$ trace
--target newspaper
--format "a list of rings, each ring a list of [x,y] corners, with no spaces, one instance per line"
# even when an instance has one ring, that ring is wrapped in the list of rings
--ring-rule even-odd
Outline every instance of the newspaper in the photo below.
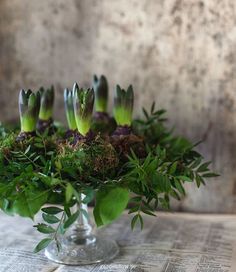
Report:
[[[156,217],[144,216],[145,227],[143,231],[138,230],[132,231],[130,228],[130,223],[131,217],[125,214],[116,222],[105,228],[101,228],[97,234],[116,239],[120,247],[120,255],[109,264],[100,264],[85,266],[65,266],[50,262],[44,257],[43,253],[37,254],[31,253],[35,245],[42,237],[32,228],[33,222],[20,217],[8,217],[0,212],[0,272],[35,272],[39,271],[46,272],[89,272],[87,271],[98,272],[108,271],[121,272],[125,271],[140,272],[146,271],[155,272],[236,272],[236,215],[209,215],[174,213],[158,213]]]

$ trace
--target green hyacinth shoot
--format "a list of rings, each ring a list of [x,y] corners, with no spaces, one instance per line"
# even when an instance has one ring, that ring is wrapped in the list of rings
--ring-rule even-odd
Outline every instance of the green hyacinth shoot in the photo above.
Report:
[[[132,85],[130,85],[126,92],[123,88],[122,90],[118,84],[116,87],[116,94],[114,100],[114,107],[113,114],[114,112],[114,117],[118,126],[130,126],[132,121],[132,116],[134,99],[134,95]]]
[[[94,75],[93,82],[93,87],[95,95],[95,111],[98,112],[107,112],[108,98],[108,85],[106,77],[102,75],[99,79],[96,75]]]
[[[76,130],[77,128],[75,117],[74,111],[73,102],[72,90],[70,90],[66,88],[64,91],[64,99],[66,114],[67,122],[70,130]]]
[[[31,90],[26,91],[22,89],[19,94],[19,109],[21,125],[21,132],[33,132],[36,130],[36,126],[38,118],[40,106],[40,92],[33,93]]]
[[[53,86],[49,89],[44,89],[42,86],[39,91],[40,91],[41,98],[40,101],[40,106],[39,119],[45,121],[46,121],[52,118],[53,112],[54,94],[54,88]]]
[[[88,133],[91,127],[92,116],[94,103],[94,91],[93,89],[89,89],[85,90],[81,88],[80,89],[76,82],[73,87],[73,101],[74,111],[77,128],[80,134],[84,136]]]

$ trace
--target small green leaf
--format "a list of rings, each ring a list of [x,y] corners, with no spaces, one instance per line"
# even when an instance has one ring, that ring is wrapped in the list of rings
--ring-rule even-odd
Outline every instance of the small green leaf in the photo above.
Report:
[[[177,200],[179,200],[180,202],[181,199],[177,192],[174,190],[173,189],[170,193],[170,197],[171,196]]]
[[[132,207],[129,211],[128,213],[130,214],[136,212],[140,209],[139,204],[138,206]]]
[[[34,251],[34,253],[36,253],[47,247],[52,241],[52,239],[50,238],[46,238],[42,240],[41,240],[35,248]]]
[[[46,225],[47,224],[40,223],[40,224],[33,226],[36,227],[38,231],[42,233],[47,234],[55,233],[55,229],[50,226]]]
[[[142,198],[141,196],[135,196],[137,197],[132,197],[130,200],[130,202],[139,202],[143,199]]]
[[[149,119],[149,116],[147,110],[144,108],[142,108],[143,113],[147,120]]]
[[[177,190],[183,195],[185,195],[185,191],[183,185],[181,183],[181,181],[180,181],[176,179],[175,178],[175,183],[174,183]]]
[[[91,188],[86,188],[83,193],[85,196],[82,200],[83,203],[87,204],[91,202],[93,200],[94,196],[94,190]]]
[[[153,180],[154,188],[155,188],[157,192],[169,192],[171,189],[171,185],[170,180],[167,175],[157,172],[152,176],[154,177]]]
[[[137,222],[138,218],[138,214],[137,214],[132,218],[131,225],[132,230],[133,230]]]
[[[205,173],[207,174],[203,174],[202,177],[208,177],[206,178],[217,177],[221,175],[214,173]]]
[[[43,212],[42,216],[45,222],[46,222],[50,224],[54,224],[59,222],[60,220],[60,219],[53,215],[48,214],[44,213]]]
[[[208,170],[208,168],[207,168],[211,163],[211,161],[207,162],[206,162],[199,166],[197,170],[197,172],[203,172]]]
[[[66,202],[68,203],[71,199],[72,198],[74,189],[73,188],[71,184],[69,182],[66,187],[65,195],[66,197]]]
[[[94,208],[93,213],[95,221],[97,226],[101,226],[104,225],[104,224],[100,215],[99,210],[98,208]]]
[[[55,165],[58,170],[60,171],[62,169],[62,165],[60,160],[56,161],[55,160]]]
[[[199,175],[196,175],[196,183],[198,188],[199,188],[201,184],[201,180]]]
[[[29,151],[31,147],[30,144],[25,151],[24,154],[27,154]]]
[[[177,161],[173,163],[170,168],[169,173],[171,175],[173,175],[176,171],[176,167],[177,169],[178,162]]]
[[[151,114],[153,114],[155,110],[155,102],[153,102],[151,108]]]
[[[192,169],[196,168],[198,165],[199,167],[199,165],[201,162],[202,158],[200,157],[196,160],[195,161],[191,166]]]
[[[194,181],[190,178],[186,176],[177,176],[177,178],[183,181],[192,182]]]
[[[75,197],[78,203],[82,202],[81,201],[81,194],[77,192],[78,191],[73,188],[73,194]]]
[[[64,210],[67,216],[70,217],[71,215],[71,211],[69,206],[65,205],[64,208]]]
[[[156,216],[156,214],[155,214],[149,210],[144,208],[142,208],[141,211],[146,214],[152,216]]]
[[[66,229],[70,227],[77,219],[80,213],[79,209],[77,212],[73,214],[68,218],[64,224],[64,228]]]
[[[64,211],[60,208],[56,207],[49,207],[45,208],[42,208],[42,211],[48,214],[52,214],[53,215],[63,212]]]
[[[207,185],[206,184],[204,180],[203,177],[200,176],[201,182],[203,185]]]
[[[44,148],[44,145],[40,143],[35,143],[34,146],[38,148]]]
[[[44,166],[45,164],[46,166],[47,162],[43,156],[41,155],[40,154],[40,159]]]
[[[138,213],[138,217],[140,222],[141,231],[143,229],[143,225],[144,225],[142,216],[139,214]]]

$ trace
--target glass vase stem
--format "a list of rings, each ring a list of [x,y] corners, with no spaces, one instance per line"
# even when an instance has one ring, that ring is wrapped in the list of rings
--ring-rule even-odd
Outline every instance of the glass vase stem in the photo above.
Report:
[[[115,241],[112,240],[105,237],[105,238],[100,237],[93,234],[92,227],[89,221],[89,216],[88,209],[87,205],[82,202],[85,196],[86,195],[81,194],[81,198],[78,204],[73,207],[72,212],[73,214],[79,210],[79,214],[78,218],[68,231],[57,239],[60,244],[60,249],[58,252],[58,247],[56,242],[53,242],[46,248],[45,253],[46,257],[51,260],[58,263],[70,265],[81,265],[97,263],[103,262],[107,262],[111,260],[119,254],[119,248]]]
[[[75,211],[79,211],[79,215],[72,229],[73,234],[72,232],[71,239],[75,242],[73,243],[82,244],[88,244],[95,241],[96,237],[92,234],[92,227],[89,221],[89,217],[88,208],[87,204],[86,204],[82,202],[85,197],[85,195],[83,194],[81,194],[81,198],[80,202],[75,205]]]

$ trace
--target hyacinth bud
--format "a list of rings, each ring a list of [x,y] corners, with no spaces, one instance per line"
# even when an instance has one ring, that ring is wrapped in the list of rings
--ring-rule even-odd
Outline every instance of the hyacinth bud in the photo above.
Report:
[[[116,95],[114,99],[114,108],[113,113],[114,111],[114,117],[118,126],[131,126],[132,118],[133,107],[134,99],[134,95],[132,85],[130,85],[126,92],[123,88],[122,90],[118,84],[116,87]]]
[[[85,90],[81,88],[80,89],[76,82],[73,87],[73,91],[72,91],[74,111],[77,128],[80,134],[84,136],[89,132],[91,127],[92,117],[94,102],[94,91],[93,89],[89,89]]]
[[[98,112],[107,112],[108,98],[108,85],[106,77],[102,75],[98,80],[98,78],[95,74],[94,76],[93,81],[93,87],[95,95],[95,111]]]
[[[36,126],[38,118],[40,106],[40,93],[39,91],[34,94],[31,90],[26,91],[22,89],[19,94],[19,109],[21,125],[21,132],[33,132],[36,130]]]
[[[54,94],[54,88],[53,86],[49,89],[44,89],[42,86],[39,91],[40,91],[41,98],[40,101],[40,106],[39,119],[44,121],[48,121],[48,120],[52,119],[53,112]]]
[[[75,117],[73,105],[73,101],[72,90],[70,90],[66,88],[64,91],[64,99],[66,114],[67,122],[70,130],[74,130],[78,128],[77,127]]]

